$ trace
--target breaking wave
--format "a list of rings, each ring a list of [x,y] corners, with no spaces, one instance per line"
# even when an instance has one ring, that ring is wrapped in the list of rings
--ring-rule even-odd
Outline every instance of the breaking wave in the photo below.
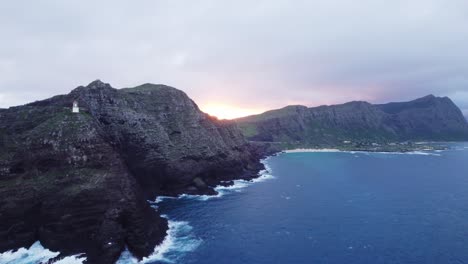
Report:
[[[162,243],[156,247],[153,253],[149,256],[144,258],[140,261],[136,258],[126,249],[121,255],[116,264],[140,264],[157,262],[170,263],[176,263],[182,252],[183,253],[193,251],[202,243],[202,240],[194,235],[191,227],[188,222],[182,221],[173,221],[169,220],[168,222],[169,228],[166,236]],[[165,214],[163,217],[168,218]]]
[[[24,264],[39,263],[46,262],[58,256],[61,253],[51,251],[43,247],[39,241],[33,244],[29,249],[23,247],[17,250],[11,250],[0,254],[0,263],[5,264]],[[56,264],[81,264],[87,259],[78,255],[68,256],[54,262],[52,263]]]

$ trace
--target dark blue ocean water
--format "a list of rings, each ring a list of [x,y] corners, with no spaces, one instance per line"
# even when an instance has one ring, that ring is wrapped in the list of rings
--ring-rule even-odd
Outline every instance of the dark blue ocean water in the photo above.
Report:
[[[427,152],[431,155],[413,154],[327,153],[295,153],[281,154],[266,160],[274,178],[250,185],[245,188],[222,192],[224,196],[207,200],[193,197],[165,200],[158,204],[159,210],[167,215],[175,227],[169,249],[161,254],[164,259],[178,263],[201,263],[205,264],[234,263],[373,263],[468,263],[468,144],[453,144],[454,150],[439,152]]]
[[[253,183],[238,181],[230,188],[217,188],[220,193],[217,197],[199,196],[185,196],[159,201],[152,205],[169,219],[169,234],[164,241],[144,263],[211,264],[266,264],[337,263],[341,264],[418,263],[457,264],[468,263],[468,143],[460,144],[450,144],[452,150],[440,152],[427,152],[407,154],[356,153],[331,152],[317,153],[287,153],[272,157],[264,162],[270,170]],[[58,254],[43,248],[39,242],[30,248],[0,254],[0,263],[34,263],[51,258]],[[127,250],[119,259],[118,264],[137,263]],[[70,257],[59,263],[81,263],[83,259]]]

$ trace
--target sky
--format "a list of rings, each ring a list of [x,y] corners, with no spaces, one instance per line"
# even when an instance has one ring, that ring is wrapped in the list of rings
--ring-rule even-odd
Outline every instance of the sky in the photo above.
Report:
[[[408,100],[427,95],[449,96],[468,116],[468,0],[325,0],[321,1],[307,0],[235,0],[185,0],[96,1],[84,0],[1,1],[0,10],[0,109],[66,93],[76,87],[100,79],[116,88],[131,87],[145,83],[166,84],[185,91],[204,111],[222,118],[230,118],[258,113],[292,104],[311,106],[361,100],[377,103]]]

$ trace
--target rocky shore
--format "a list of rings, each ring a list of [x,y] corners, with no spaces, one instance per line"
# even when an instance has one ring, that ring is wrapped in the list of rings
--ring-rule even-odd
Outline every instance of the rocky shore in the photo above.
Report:
[[[85,86],[80,86],[68,94],[21,106],[0,110],[0,252],[30,246],[37,241],[52,251],[59,251],[64,255],[86,253],[87,263],[114,263],[126,246],[134,256],[139,258],[149,255],[163,239],[167,230],[167,222],[147,203],[158,195],[199,194],[215,194],[213,187],[222,182],[240,178],[251,179],[264,167],[258,160],[267,153],[264,147],[247,142],[235,122],[219,120],[200,111],[195,103],[182,91],[167,86],[148,84],[126,89],[115,89],[99,80]],[[75,100],[79,106],[79,113],[72,113],[71,106]]]

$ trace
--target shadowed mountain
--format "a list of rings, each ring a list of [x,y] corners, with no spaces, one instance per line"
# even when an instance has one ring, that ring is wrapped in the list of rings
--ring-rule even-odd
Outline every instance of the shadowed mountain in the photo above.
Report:
[[[118,90],[100,81],[95,81],[85,87],[81,86],[69,93],[26,105],[0,110],[0,252],[21,247],[27,247],[38,240],[47,248],[66,254],[86,253],[89,263],[114,263],[126,245],[136,257],[147,256],[164,237],[167,229],[167,221],[148,205],[147,199],[154,199],[156,195],[176,195],[182,193],[215,193],[212,187],[220,182],[237,178],[250,178],[256,176],[259,169],[263,168],[255,151],[245,139],[234,122],[218,120],[200,111],[195,103],[182,91],[163,85],[144,84],[138,87]],[[72,113],[71,107],[74,100],[79,103],[80,113]]]
[[[437,97],[429,95],[412,101],[383,104],[371,104],[366,102],[358,101],[337,105],[313,107],[309,108],[304,106],[288,106],[281,109],[268,111],[262,114],[240,118],[236,120],[246,137],[251,141],[278,142],[307,146],[327,146],[339,144],[345,141],[364,141],[383,142],[412,140],[417,141],[451,141],[468,140],[468,124],[459,108],[447,97]]]

